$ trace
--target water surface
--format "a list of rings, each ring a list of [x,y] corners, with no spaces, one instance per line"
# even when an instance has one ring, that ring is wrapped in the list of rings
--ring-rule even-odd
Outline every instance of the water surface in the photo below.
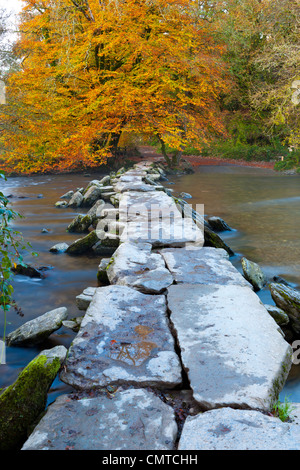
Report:
[[[233,264],[241,271],[240,258],[244,256],[260,264],[269,278],[279,274],[291,283],[295,287],[300,289],[300,176],[285,176],[268,169],[253,168],[228,165],[224,166],[200,166],[194,174],[171,178],[165,185],[174,191],[176,195],[182,191],[190,193],[193,198],[186,200],[196,208],[196,204],[204,204],[205,214],[220,216],[235,230],[231,232],[225,232],[221,235],[236,254],[232,259]],[[69,317],[81,315],[75,304],[75,297],[87,287],[97,285],[96,273],[101,258],[84,256],[73,257],[65,254],[51,254],[49,248],[60,241],[70,243],[81,235],[66,233],[66,227],[79,211],[75,209],[56,209],[53,204],[67,191],[86,186],[91,179],[100,179],[103,175],[94,174],[88,178],[81,175],[67,175],[11,178],[6,182],[0,181],[0,189],[7,195],[14,195],[11,199],[14,209],[20,212],[25,218],[17,221],[15,227],[22,232],[26,240],[30,241],[34,250],[39,254],[38,258],[26,257],[26,261],[37,266],[47,266],[46,278],[41,280],[20,276],[14,276],[15,300],[22,309],[24,317],[20,317],[13,311],[9,312],[7,332],[12,331],[25,322],[55,308],[66,306],[69,311]],[[11,384],[23,368],[34,358],[41,348],[32,348],[11,347],[6,349],[7,364],[0,367],[0,388]],[[293,366],[289,379],[281,396],[289,395],[291,401],[300,402],[300,366]],[[51,347],[57,344],[64,344],[67,348],[76,334],[63,326],[42,348]],[[59,394],[67,391],[68,387],[57,379],[50,390],[49,399],[50,403]],[[267,288],[258,293],[264,303],[274,303]],[[3,315],[0,315],[0,337],[3,330]],[[44,227],[49,233],[41,232]]]

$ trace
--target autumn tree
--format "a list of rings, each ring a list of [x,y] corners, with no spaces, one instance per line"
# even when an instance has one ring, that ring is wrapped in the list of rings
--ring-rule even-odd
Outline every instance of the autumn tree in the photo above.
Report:
[[[300,146],[300,25],[300,4],[298,0],[273,0],[272,2],[264,0],[264,12],[261,22],[261,30],[265,40],[260,53],[253,56],[252,62],[260,73],[265,77],[259,87],[256,82],[251,94],[252,104],[259,114],[264,125],[271,129],[277,130],[280,126],[286,128],[286,141],[289,145]]]
[[[10,76],[7,96],[10,103],[1,111],[4,115],[7,152],[3,167],[23,172],[36,172],[52,170],[65,170],[89,166],[97,166],[113,155],[122,134],[142,133],[148,136],[156,136],[161,142],[164,150],[167,146],[177,149],[176,159],[172,162],[165,152],[168,164],[175,163],[189,141],[199,148],[211,135],[223,132],[222,118],[217,99],[227,86],[223,57],[224,48],[214,35],[214,26],[203,14],[199,14],[199,6],[188,0],[116,0],[99,2],[99,0],[27,0],[21,16],[19,41],[14,48],[21,60],[21,69]]]

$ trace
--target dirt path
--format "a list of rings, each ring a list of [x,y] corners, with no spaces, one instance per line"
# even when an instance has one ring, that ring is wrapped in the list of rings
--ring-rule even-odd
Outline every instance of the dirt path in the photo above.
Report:
[[[274,169],[274,162],[249,162],[242,160],[229,159],[225,159],[214,157],[192,156],[184,156],[185,160],[187,160],[192,166],[196,167],[204,165],[220,165],[224,166],[231,165],[243,166]],[[139,161],[143,159],[154,161],[164,161],[163,155],[158,153],[150,146],[141,146],[137,148],[142,156],[141,158],[137,157],[133,160]]]

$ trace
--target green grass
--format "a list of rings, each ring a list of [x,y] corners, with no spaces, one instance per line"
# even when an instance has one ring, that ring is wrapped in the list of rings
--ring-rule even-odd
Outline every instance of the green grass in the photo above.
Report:
[[[279,418],[282,422],[286,422],[289,418],[291,413],[295,408],[292,405],[288,399],[286,396],[284,402],[282,402],[278,399],[276,403],[274,405],[272,410],[274,415],[275,416]]]

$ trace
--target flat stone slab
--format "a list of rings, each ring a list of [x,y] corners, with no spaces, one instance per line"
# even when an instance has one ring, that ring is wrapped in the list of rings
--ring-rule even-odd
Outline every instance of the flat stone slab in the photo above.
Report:
[[[165,260],[166,265],[172,274],[176,283],[203,284],[232,284],[252,287],[250,283],[246,280],[232,264],[229,260],[229,254],[223,249],[219,249],[211,247],[190,247],[186,248],[167,248],[159,251]]]
[[[126,285],[134,288],[141,292],[146,293],[157,294],[161,293],[169,286],[173,283],[173,278],[168,269],[166,269],[164,261],[161,255],[156,253],[151,253],[152,245],[149,243],[135,243],[125,242],[120,245],[115,252],[107,268],[107,274],[110,284]]]
[[[250,288],[238,285],[205,285],[179,284],[168,287],[168,307],[171,313],[171,321],[177,334],[183,366],[187,372],[195,400],[205,409],[209,409],[222,406],[230,406],[242,408],[270,409],[277,398],[285,382],[291,366],[291,347],[277,330],[278,326],[260,301],[258,297]]]
[[[55,331],[59,329],[62,325],[63,320],[67,319],[68,312],[66,307],[61,307],[45,313],[44,314],[25,323],[15,330],[8,335],[7,336],[7,344],[10,346],[14,345],[29,344],[37,344],[43,341]]]
[[[119,202],[119,220],[123,223],[127,224],[122,233],[120,241],[138,241],[151,243],[153,247],[181,247],[191,243],[202,247],[204,242],[204,237],[203,233],[190,218],[183,218],[173,199],[163,191],[141,192],[129,191],[121,194]]]
[[[169,328],[165,295],[146,295],[126,286],[113,285],[97,288],[90,304],[82,321],[80,329],[69,350],[66,366],[61,373],[62,380],[78,389],[90,389],[115,384],[126,384],[144,386],[168,387],[172,388],[181,383],[181,368],[179,359],[174,350],[174,340]]]
[[[173,410],[150,391],[139,389],[130,389],[108,396],[104,395],[93,398],[87,397],[76,399],[70,395],[60,395],[54,403],[49,406],[47,412],[23,446],[22,450],[134,450],[173,450],[177,432],[177,427]]]
[[[267,415],[255,410],[243,410],[227,408],[208,411],[193,417],[188,417],[185,422],[179,443],[178,450],[184,451],[185,450],[300,450],[300,425],[287,422],[282,422],[277,418]]]

